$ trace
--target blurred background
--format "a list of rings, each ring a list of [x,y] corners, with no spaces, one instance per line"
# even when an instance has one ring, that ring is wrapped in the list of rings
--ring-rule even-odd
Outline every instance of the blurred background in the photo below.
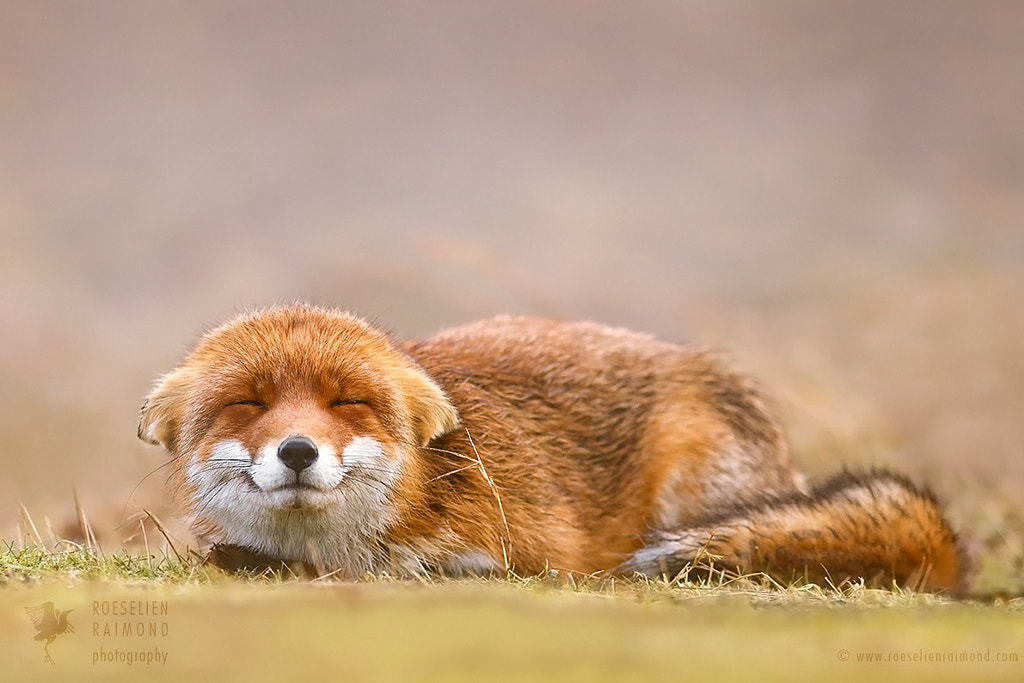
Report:
[[[135,439],[138,408],[153,379],[173,366],[205,328],[249,307],[300,299],[357,310],[406,337],[500,312],[592,319],[724,349],[765,385],[792,436],[797,462],[815,476],[851,467],[895,466],[934,487],[1003,578],[1020,574],[1024,517],[1024,192],[1024,4],[994,2],[667,2],[277,2],[22,2],[0,1],[0,522],[4,538],[16,537],[20,502],[40,524],[73,515],[74,490],[94,516],[160,504],[163,454]]]

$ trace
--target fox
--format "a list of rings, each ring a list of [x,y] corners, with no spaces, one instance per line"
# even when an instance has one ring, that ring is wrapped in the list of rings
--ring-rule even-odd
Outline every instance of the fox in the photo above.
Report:
[[[793,465],[782,429],[757,385],[714,352],[661,340],[651,335],[596,323],[503,316],[450,328],[423,339],[404,341],[350,312],[298,302],[243,313],[206,332],[176,368],[158,378],[141,408],[138,436],[169,454],[168,488],[214,565],[232,571],[281,567],[310,577],[539,575],[556,570],[586,575],[681,578],[691,570],[765,575],[784,583],[838,584],[849,581],[935,592],[961,593],[967,584],[968,562],[962,543],[932,491],[888,470],[839,474],[812,488]]]

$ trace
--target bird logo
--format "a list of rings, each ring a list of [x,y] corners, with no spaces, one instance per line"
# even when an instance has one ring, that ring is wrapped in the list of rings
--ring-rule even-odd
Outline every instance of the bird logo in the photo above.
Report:
[[[74,627],[68,621],[68,615],[72,610],[55,610],[53,602],[48,601],[38,605],[24,608],[33,623],[37,633],[34,639],[38,641],[44,641],[44,663],[55,664],[47,648],[59,634],[74,633]]]

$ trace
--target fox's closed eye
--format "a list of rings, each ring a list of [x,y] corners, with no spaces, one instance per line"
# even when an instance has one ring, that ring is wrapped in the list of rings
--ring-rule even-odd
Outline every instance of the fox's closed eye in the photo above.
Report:
[[[226,407],[244,405],[248,406],[252,406],[261,409],[266,409],[266,404],[260,401],[254,400],[237,400],[227,404]]]
[[[368,405],[366,401],[359,399],[339,399],[331,402],[330,407],[336,407],[354,405]]]

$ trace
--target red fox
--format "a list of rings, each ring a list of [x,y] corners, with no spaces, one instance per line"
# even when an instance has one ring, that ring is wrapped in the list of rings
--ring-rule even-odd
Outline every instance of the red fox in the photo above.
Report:
[[[811,490],[792,466],[782,433],[750,379],[726,367],[717,357],[631,331],[588,323],[500,317],[447,330],[422,341],[399,342],[351,313],[295,304],[242,315],[208,332],[178,367],[158,380],[142,408],[139,438],[164,447],[173,458],[170,484],[200,538],[211,545],[210,561],[228,569],[289,565],[302,571],[358,578],[369,573],[397,576],[514,573],[528,576],[552,569],[591,574],[669,576],[712,559],[715,567],[742,572],[765,572],[781,581],[841,582],[850,579],[936,591],[963,591],[967,564],[958,539],[931,493],[892,473],[843,474]]]

